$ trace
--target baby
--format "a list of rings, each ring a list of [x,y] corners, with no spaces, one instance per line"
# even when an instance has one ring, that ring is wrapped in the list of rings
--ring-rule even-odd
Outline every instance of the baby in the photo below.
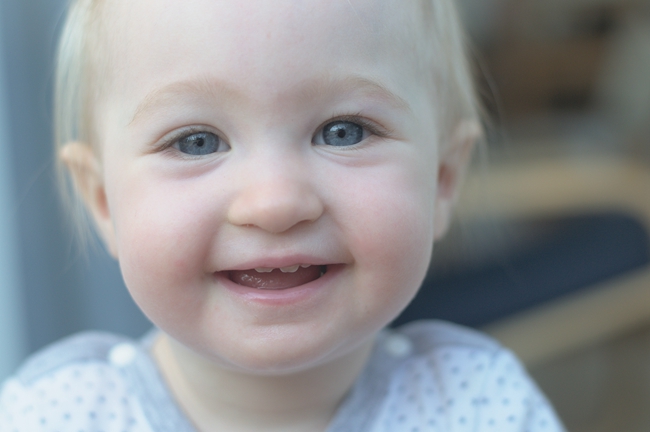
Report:
[[[229,431],[562,431],[551,408],[514,357],[489,338],[442,321],[418,322],[396,331],[383,330],[413,298],[427,270],[434,241],[445,234],[466,164],[481,130],[462,35],[452,0],[74,0],[60,45],[56,102],[58,153],[108,250],[117,259],[131,296],[157,328],[141,342],[103,333],[87,333],[67,339],[35,355],[4,385],[0,401],[0,431]]]

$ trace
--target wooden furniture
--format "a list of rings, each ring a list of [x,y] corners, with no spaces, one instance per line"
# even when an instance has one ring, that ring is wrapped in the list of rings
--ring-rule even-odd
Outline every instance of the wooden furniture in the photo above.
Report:
[[[539,216],[560,216],[599,211],[622,211],[634,216],[644,223],[650,233],[650,167],[635,161],[604,157],[596,158],[581,157],[575,159],[538,161],[534,162],[492,166],[480,173],[471,175],[466,183],[458,209],[460,218],[500,217],[509,218]],[[527,366],[533,366],[565,353],[615,336],[650,322],[650,266],[617,278],[525,311],[490,324],[483,329],[517,353]]]

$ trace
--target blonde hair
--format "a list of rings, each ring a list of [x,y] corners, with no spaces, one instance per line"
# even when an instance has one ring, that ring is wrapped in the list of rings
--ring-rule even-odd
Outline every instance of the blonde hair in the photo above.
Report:
[[[107,75],[101,70],[110,64],[110,55],[103,33],[107,27],[103,14],[103,8],[107,0],[69,0],[68,10],[59,40],[56,56],[53,105],[53,126],[56,161],[56,169],[58,188],[65,208],[71,215],[70,221],[82,249],[88,244],[96,245],[91,228],[94,222],[90,216],[60,156],[64,145],[74,142],[85,144],[98,151],[98,139],[93,122],[96,103],[101,92],[106,86],[102,81]]]
[[[423,66],[433,75],[435,92],[443,108],[439,113],[439,123],[441,132],[440,143],[447,142],[455,127],[463,120],[472,120],[479,123],[482,116],[482,110],[478,100],[473,72],[469,59],[470,45],[463,28],[455,0],[420,0],[420,6],[424,35],[419,41],[425,45],[417,49],[418,55],[423,57]]]
[[[101,70],[110,64],[109,52],[102,40],[106,25],[101,13],[106,0],[70,0],[68,14],[59,40],[55,78],[54,111],[55,154],[59,154],[65,144],[73,142],[85,143],[97,150],[98,140],[93,127],[93,110],[102,86]],[[414,36],[417,67],[429,76],[436,95],[443,109],[439,112],[440,142],[446,142],[454,126],[466,119],[479,120],[481,116],[474,86],[472,71],[467,55],[468,47],[454,0],[420,0],[416,12],[421,18],[414,26],[417,30]],[[90,238],[89,219],[85,208],[66,173],[66,169],[59,160],[57,170],[60,189],[64,202],[73,215],[72,221],[83,243]]]

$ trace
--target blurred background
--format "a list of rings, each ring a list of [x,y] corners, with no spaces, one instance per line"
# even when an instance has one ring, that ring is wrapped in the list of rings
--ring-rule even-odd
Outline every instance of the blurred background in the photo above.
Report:
[[[458,222],[434,253],[435,259],[420,295],[394,325],[420,318],[444,318],[489,332],[520,355],[572,431],[650,431],[650,284],[650,0],[458,0],[471,37],[480,90],[487,113],[488,147],[480,150],[458,207]],[[0,5],[0,379],[4,378],[30,353],[77,330],[98,329],[139,337],[151,326],[128,297],[117,266],[100,247],[81,254],[59,203],[55,186],[51,133],[51,90],[55,44],[65,6],[65,0],[1,0]]]

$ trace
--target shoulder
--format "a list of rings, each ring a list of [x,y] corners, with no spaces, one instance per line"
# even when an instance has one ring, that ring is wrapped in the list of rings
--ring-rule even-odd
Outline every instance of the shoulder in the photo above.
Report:
[[[512,371],[524,371],[513,354],[489,336],[474,330],[448,322],[428,320],[415,322],[385,333],[380,337],[380,344],[390,356],[397,359],[393,363],[395,372],[420,368],[431,373],[435,372],[435,380],[439,382],[447,382],[462,378],[463,382],[470,380],[474,382],[481,380],[502,367]]]
[[[112,334],[100,332],[84,332],[64,339],[46,347],[29,357],[17,372],[15,378],[23,384],[28,386],[45,377],[75,366],[80,366],[92,364],[96,365],[103,364],[110,365],[111,350],[123,343],[134,343],[130,339]]]
[[[495,340],[488,336],[475,330],[449,322],[432,320],[423,320],[404,325],[396,330],[396,333],[406,336],[414,344],[415,354],[420,354],[443,349],[454,349],[479,351],[488,354],[496,354],[502,351],[503,347]]]
[[[30,430],[28,431],[81,429],[107,421],[133,422],[138,416],[128,398],[130,382],[118,365],[130,356],[135,356],[140,348],[137,341],[106,333],[90,332],[73,336],[47,347],[30,357],[17,372],[4,383],[0,395],[0,430]]]
[[[402,344],[400,360],[395,362],[391,370],[387,401],[392,407],[384,412],[384,422],[391,425],[385,430],[401,430],[406,425],[398,423],[411,421],[410,429],[422,429],[422,423],[436,424],[444,430],[480,430],[492,428],[501,431],[530,430],[559,431],[563,430],[552,409],[516,357],[492,338],[473,330],[449,323],[437,321],[423,321],[410,324],[382,336],[382,342],[390,354],[392,348],[394,358]],[[423,430],[439,430],[431,427]]]
[[[435,387],[437,397],[444,397],[449,403],[450,395],[476,394],[484,392],[488,381],[493,377],[505,380],[526,377],[526,372],[514,355],[489,336],[468,328],[442,321],[419,321],[388,332],[382,336],[381,343],[388,354],[396,359],[393,363],[393,381],[411,380],[415,376],[422,383]]]

